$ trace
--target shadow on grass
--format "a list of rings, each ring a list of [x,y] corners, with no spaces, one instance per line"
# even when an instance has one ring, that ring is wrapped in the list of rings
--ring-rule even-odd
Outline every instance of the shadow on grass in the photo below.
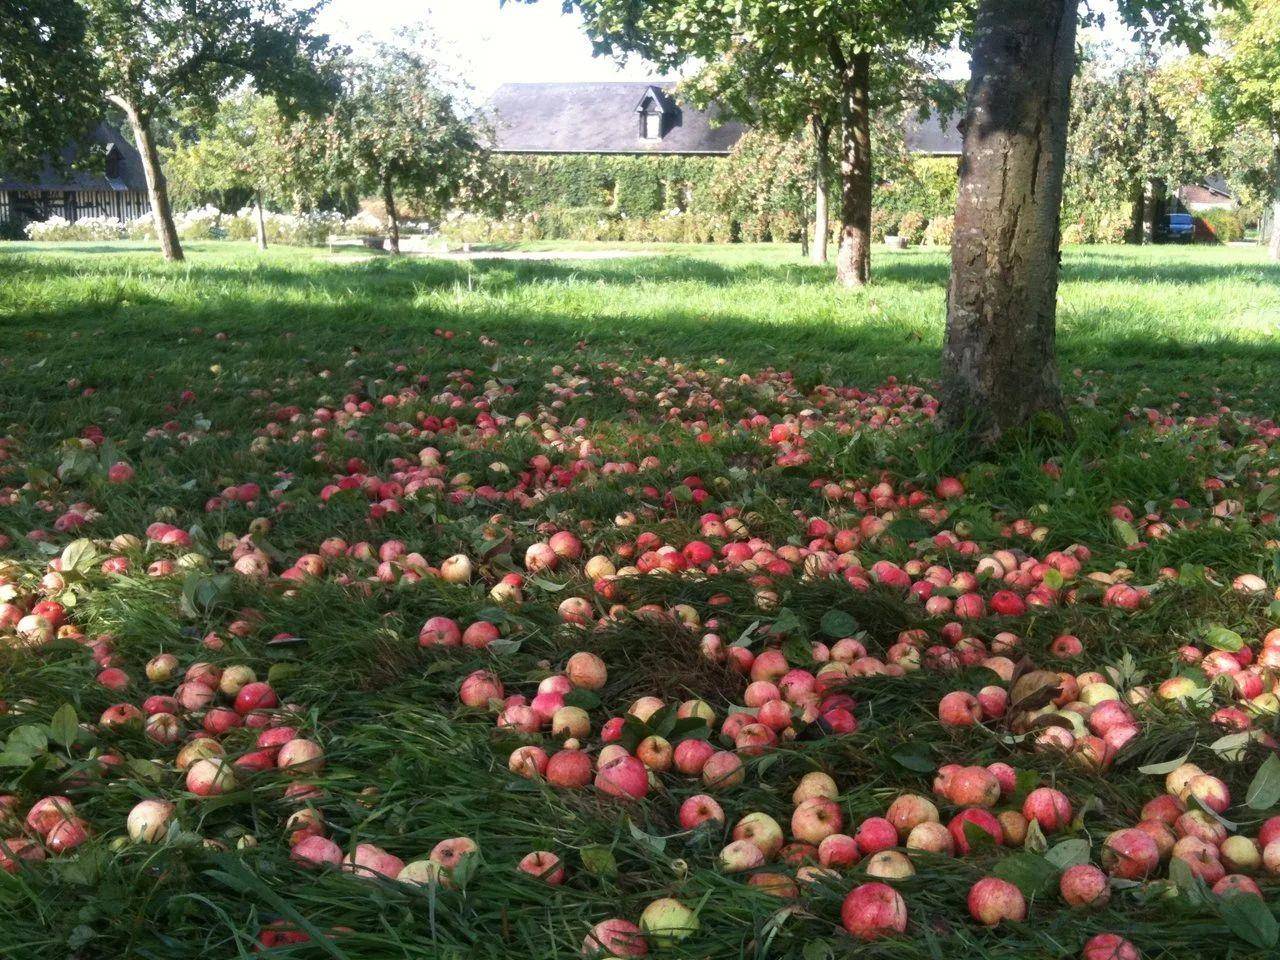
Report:
[[[698,361],[724,355],[741,370],[776,365],[803,375],[868,384],[888,376],[931,377],[937,374],[948,263],[944,254],[930,250],[881,255],[876,262],[877,285],[865,293],[818,293],[832,282],[832,268],[800,263],[747,262],[740,265],[672,255],[602,261],[458,261],[382,259],[349,264],[312,260],[256,260],[254,255],[192,260],[182,266],[133,257],[95,262],[91,272],[73,262],[79,253],[146,253],[145,248],[101,245],[70,248],[65,256],[0,256],[0,269],[31,293],[29,301],[8,314],[10,329],[44,331],[92,325],[120,342],[145,341],[195,327],[223,330],[251,345],[261,360],[296,360],[300,347],[281,338],[283,333],[306,331],[306,351],[345,351],[361,344],[421,346],[437,326],[535,342],[540,350],[571,351],[580,341],[618,353]],[[1064,364],[1141,373],[1166,384],[1212,371],[1220,364],[1276,364],[1280,345],[1225,336],[1220,340],[1128,331],[1124,308],[1079,298],[1079,287],[1095,283],[1143,283],[1177,285],[1231,279],[1280,285],[1280,266],[1225,258],[1222,263],[1189,262],[1179,250],[1169,264],[1125,251],[1074,251],[1065,258],[1064,282],[1076,286],[1077,305],[1058,334]],[[645,283],[655,288],[651,300],[616,299]],[[788,296],[797,287],[809,290],[803,303]],[[172,352],[196,357],[196,344]],[[758,308],[761,298],[778,312]],[[698,295],[697,287],[720,292]]]

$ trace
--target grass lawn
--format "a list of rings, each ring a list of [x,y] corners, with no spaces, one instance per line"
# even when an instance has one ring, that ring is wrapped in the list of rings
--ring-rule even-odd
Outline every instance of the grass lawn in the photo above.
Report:
[[[600,920],[640,921],[648,903],[671,897],[696,911],[696,925],[614,942],[614,951],[687,958],[1067,958],[1098,932],[1122,933],[1148,958],[1275,956],[1280,898],[1280,664],[1280,455],[1280,268],[1251,248],[1074,248],[1065,252],[1058,341],[1076,436],[1038,432],[977,459],[931,425],[948,267],[945,252],[876,253],[872,289],[844,293],[791,247],[647,247],[653,257],[577,262],[375,260],[227,243],[188,244],[188,263],[166,266],[150,246],[127,244],[0,244],[0,958],[243,957],[573,958]],[[841,925],[841,904],[854,888],[908,868],[890,882],[906,906],[906,932],[856,942]],[[888,842],[910,856],[873,856],[891,802],[924,796],[944,826],[969,807],[999,815],[998,828],[912,829],[898,802]],[[993,874],[1016,884],[1029,904],[1027,921],[982,927],[965,906],[971,884]],[[1062,868],[1089,861],[1113,874],[1110,902],[1072,911],[1058,892]],[[760,862],[740,873],[721,862],[739,819],[758,813],[752,835]],[[819,770],[832,777],[839,799],[792,810],[800,779]],[[175,805],[151,814],[152,842],[129,841],[128,814],[147,798]],[[680,808],[698,794],[714,797],[726,819],[688,828]],[[533,850],[561,858],[562,884],[516,869]],[[1251,877],[1263,898],[1210,891],[1225,874]],[[843,861],[831,811],[862,847]],[[465,555],[471,576],[444,579],[442,561]],[[356,855],[356,872],[304,861]]]

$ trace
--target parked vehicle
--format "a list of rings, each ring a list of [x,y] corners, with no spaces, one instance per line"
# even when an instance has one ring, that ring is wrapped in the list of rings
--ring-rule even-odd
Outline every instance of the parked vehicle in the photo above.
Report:
[[[1167,215],[1164,227],[1165,236],[1168,241],[1175,242],[1189,242],[1194,239],[1195,231],[1195,218],[1189,213],[1175,213]]]

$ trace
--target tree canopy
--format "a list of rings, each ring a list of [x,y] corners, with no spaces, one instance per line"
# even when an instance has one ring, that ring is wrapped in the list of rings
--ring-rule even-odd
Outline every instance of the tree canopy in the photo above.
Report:
[[[352,183],[357,189],[383,198],[392,229],[392,249],[398,251],[398,224],[397,197],[409,199],[420,213],[436,216],[481,188],[483,181],[483,152],[479,138],[479,118],[464,110],[458,88],[446,82],[426,37],[419,33],[409,33],[394,43],[376,44],[370,56],[352,60],[346,65],[347,85],[333,113],[320,124],[331,180]]]
[[[86,39],[86,10],[75,0],[0,0],[0,170],[17,174],[32,174],[64,147],[89,130],[101,114],[101,96],[97,81],[97,61]]]

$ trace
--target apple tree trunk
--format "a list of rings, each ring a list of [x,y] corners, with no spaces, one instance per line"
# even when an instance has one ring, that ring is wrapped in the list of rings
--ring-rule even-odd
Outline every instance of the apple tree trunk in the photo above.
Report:
[[[830,223],[828,190],[830,178],[828,164],[831,131],[830,124],[815,118],[814,125],[816,148],[815,187],[815,210],[813,242],[811,248],[811,261],[816,264],[825,264],[828,260],[828,250],[830,235]]]
[[[1270,255],[1273,260],[1280,261],[1280,130],[1273,134],[1274,148],[1272,162],[1273,194],[1271,224]]]
[[[1055,351],[1056,302],[1061,239],[1060,216],[1079,0],[981,0],[976,14],[971,78],[968,90],[942,369],[942,421],[950,427],[968,427],[979,442],[990,442],[1044,412],[1066,421]]]
[[[150,117],[141,112],[134,104],[121,97],[112,95],[107,99],[124,111],[130,123],[143,166],[153,218],[163,255],[167,261],[177,262],[185,259],[174,221],[165,178],[151,127]]]
[[[400,255],[400,236],[397,212],[392,185],[390,178],[383,178],[383,198],[388,219],[389,230],[388,247],[389,252],[395,255]]]
[[[255,191],[257,230],[257,243],[259,250],[265,251],[268,247],[262,191],[259,189]]]
[[[863,287],[870,279],[870,253],[872,190],[870,89],[870,51],[862,50],[850,55],[843,67],[841,162],[840,166],[842,193],[840,246],[837,255],[837,283],[848,288]]]

